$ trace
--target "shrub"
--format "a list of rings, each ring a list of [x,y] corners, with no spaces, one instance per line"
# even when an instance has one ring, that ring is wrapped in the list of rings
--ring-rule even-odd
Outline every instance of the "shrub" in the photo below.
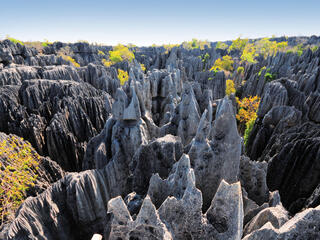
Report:
[[[99,50],[98,51],[98,55],[103,56],[105,56],[105,53],[103,51]]]
[[[221,42],[217,42],[216,47],[216,49],[219,49],[224,50],[228,48],[228,45],[225,43]]]
[[[75,67],[80,67],[80,64],[75,61],[75,59],[74,59],[70,56],[64,55],[60,55],[64,60],[68,61]]]
[[[230,96],[229,95],[236,92],[236,89],[235,89],[233,80],[229,79],[226,81],[226,95]]]
[[[258,74],[258,76],[261,76],[262,72],[262,71],[266,69],[266,66],[265,66],[261,68]]]
[[[58,55],[60,56],[66,61],[70,62],[73,66],[78,67],[80,67],[80,64],[75,61],[75,59],[74,59],[70,56],[72,53],[72,52],[69,46],[67,46],[62,48],[58,51]]]
[[[255,44],[256,49],[257,53],[262,55],[265,59],[268,55],[273,56],[279,51],[284,51],[288,44],[288,42],[281,42],[277,43],[276,41],[270,41],[270,39],[268,38],[263,38],[263,39],[256,41]]]
[[[195,49],[200,48],[202,50],[206,49],[204,48],[206,47],[210,48],[211,47],[209,42],[206,40],[200,40],[193,38],[195,39],[191,39],[193,40],[188,42],[183,42],[182,45],[185,49]]]
[[[19,43],[19,44],[23,45],[25,44],[21,41],[17,39],[11,37],[7,37],[7,39],[11,41],[11,42],[15,44]]]
[[[256,48],[255,50],[254,44],[247,44],[244,49],[240,58],[241,58],[241,62],[244,62],[245,61],[249,63],[256,63],[255,57],[259,55],[256,52]]]
[[[128,73],[125,71],[121,69],[118,69],[118,78],[120,81],[120,85],[124,85],[127,80],[128,82]]]
[[[252,119],[257,117],[256,113],[259,106],[260,100],[261,99],[257,96],[253,96],[255,97],[246,97],[241,100],[241,102],[237,97],[237,102],[239,106],[239,110],[237,115],[236,116],[237,119],[240,123],[245,124]]]
[[[120,44],[116,46],[115,46],[112,51],[109,51],[109,58],[113,65],[114,64],[118,62],[122,62],[124,60],[128,60],[126,61],[132,62],[132,61],[135,57],[133,52],[129,50],[126,46]]]
[[[105,59],[102,59],[102,62],[104,66],[109,67],[112,65],[112,62]]]
[[[37,176],[35,173],[38,168],[40,156],[33,150],[30,144],[22,141],[23,139],[13,136],[0,142],[0,157],[2,160],[0,163],[0,205],[1,223],[9,219],[10,219],[26,197],[26,192],[28,188],[33,186]]]
[[[237,72],[238,74],[242,74],[244,71],[244,67],[241,66],[237,68]]]
[[[36,49],[37,49],[38,52],[41,53],[43,52],[44,47],[48,47],[51,44],[53,44],[47,40],[43,41],[45,42],[36,41],[28,42],[24,42],[24,45],[28,47],[32,47]]]
[[[220,71],[218,70],[231,71],[229,72],[233,71],[233,66],[234,62],[231,56],[227,55],[225,56],[223,56],[222,59],[220,58],[216,60],[214,64],[210,70],[211,71]]]
[[[146,70],[146,68],[144,64],[140,64],[141,68],[141,69],[144,73]]]
[[[249,40],[247,39],[241,39],[240,37],[232,41],[232,43],[228,50],[229,53],[234,50],[238,50],[242,53]]]
[[[257,62],[255,58],[260,55],[264,57],[265,58],[270,55],[270,56],[274,56],[278,51],[285,51],[289,43],[285,41],[277,43],[276,41],[272,41],[271,42],[269,38],[264,38],[249,44],[247,41],[245,46],[244,43],[246,42],[241,42],[237,43],[241,48],[242,46],[243,50],[241,57],[242,62],[246,61],[250,63],[255,63]]]
[[[319,46],[315,45],[316,46],[313,46],[310,48],[312,52],[314,52],[318,50]]]
[[[165,44],[161,46],[164,47],[166,51],[165,52],[166,54],[170,53],[168,52],[171,51],[172,48],[180,46],[180,44]]]
[[[254,125],[256,118],[255,116],[254,118],[250,119],[246,124],[246,128],[244,134],[244,143],[247,148],[247,146],[249,137]]]

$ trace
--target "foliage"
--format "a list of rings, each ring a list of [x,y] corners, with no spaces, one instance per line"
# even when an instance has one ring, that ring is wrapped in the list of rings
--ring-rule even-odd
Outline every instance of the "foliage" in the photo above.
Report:
[[[270,55],[270,56],[274,56],[278,51],[282,51],[287,47],[288,43],[286,42],[281,42],[277,43],[276,41],[270,41],[269,38],[264,38],[260,40],[255,42],[255,44],[256,52],[261,55],[265,58]]]
[[[67,46],[62,48],[58,51],[58,55],[60,56],[66,61],[70,62],[73,66],[78,67],[80,67],[80,64],[75,61],[75,59],[74,59],[70,56],[72,53],[72,52],[69,46]]]
[[[244,67],[240,66],[237,68],[237,73],[240,74],[242,74],[244,71]]]
[[[129,75],[128,77],[128,72],[121,69],[118,69],[118,78],[120,81],[120,85],[124,85],[127,80],[128,82]]]
[[[222,57],[222,59],[220,58],[216,60],[214,64],[210,70],[211,71],[220,71],[218,70],[231,71],[229,72],[233,71],[233,66],[234,62],[231,56],[227,55],[226,55]]]
[[[236,89],[235,89],[233,80],[229,79],[226,81],[226,95],[230,96],[229,95],[236,92]]]
[[[247,146],[249,137],[254,125],[256,118],[255,116],[254,118],[250,119],[246,124],[246,128],[244,134],[244,143],[247,148]]]
[[[221,42],[217,42],[216,47],[216,49],[220,49],[224,50],[228,48],[228,45],[225,43]]]
[[[315,45],[313,46],[310,47],[310,48],[312,52],[316,52],[318,50],[319,46]]]
[[[103,56],[105,56],[105,53],[103,51],[99,50],[98,51],[98,55]]]
[[[201,48],[199,49],[204,50],[206,46],[207,47],[209,48],[211,47],[209,42],[206,40],[199,40],[195,38],[193,38],[192,41],[184,42],[183,41],[182,46],[186,49],[196,49]]]
[[[285,51],[289,43],[285,41],[281,42],[272,41],[271,42],[269,38],[263,38],[259,40],[252,43],[247,43],[244,47],[243,46],[244,42],[240,42],[243,44],[239,46],[243,47],[243,49],[241,57],[242,62],[245,61],[251,63],[255,63],[257,62],[255,58],[260,55],[264,57],[265,58],[268,56],[274,56],[277,52],[281,51]]]
[[[122,62],[124,60],[128,60],[126,61],[132,62],[135,57],[133,52],[129,50],[129,48],[123,45],[119,44],[120,45],[115,46],[112,51],[109,51],[109,58],[113,65],[114,64],[118,62]]]
[[[247,39],[241,39],[240,37],[232,41],[232,43],[228,50],[229,53],[234,50],[238,50],[242,53],[246,45],[248,44],[249,40]]]
[[[102,59],[102,62],[105,67],[110,67],[112,64],[112,62],[105,59]]]
[[[38,168],[40,156],[33,150],[30,144],[22,141],[23,139],[13,136],[0,142],[0,157],[2,161],[0,161],[0,207],[1,223],[13,216],[14,213],[26,197],[26,192],[29,187],[33,186],[37,176],[35,173]]]
[[[80,64],[75,61],[75,59],[74,59],[70,56],[64,55],[60,55],[63,59],[70,62],[75,67],[80,67]]]
[[[269,82],[276,79],[277,75],[269,72],[269,69],[268,69],[264,76],[264,80],[267,82]]]
[[[249,43],[251,44],[247,44],[244,49],[240,58],[241,58],[241,62],[244,62],[245,61],[249,63],[256,63],[255,57],[259,55],[256,52],[256,50],[253,43]]]
[[[202,62],[206,64],[210,58],[210,56],[207,52],[202,58]]]
[[[141,69],[144,73],[146,70],[146,68],[144,64],[140,64],[141,68]]]
[[[7,36],[7,39],[11,41],[11,42],[15,44],[19,43],[19,44],[23,45],[25,44],[21,41],[17,39]]]
[[[261,68],[258,74],[258,76],[261,76],[262,72],[262,71],[266,69],[266,66],[265,66]]]
[[[45,42],[38,41],[24,42],[24,45],[28,47],[32,47],[36,49],[38,49],[36,50],[40,53],[42,53],[44,48],[47,47],[52,44],[52,43],[47,40],[43,41]]]
[[[237,102],[239,106],[239,110],[237,115],[236,116],[237,120],[241,123],[245,124],[252,119],[257,117],[257,115],[256,113],[260,102],[260,98],[257,96],[252,97],[250,96],[251,97],[246,98],[248,97],[243,98],[241,101],[237,98]]]
[[[169,50],[170,52],[172,48],[180,46],[180,44],[163,44],[165,45],[161,45],[166,49],[165,53],[168,54],[169,52]]]

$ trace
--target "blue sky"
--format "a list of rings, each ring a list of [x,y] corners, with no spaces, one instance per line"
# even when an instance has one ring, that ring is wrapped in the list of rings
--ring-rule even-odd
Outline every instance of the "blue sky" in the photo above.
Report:
[[[24,41],[48,39],[50,41],[58,40],[68,42],[74,42],[82,40],[113,45],[119,43],[133,43],[137,45],[146,45],[168,43],[177,43],[194,38],[213,41],[234,39],[239,36],[252,38],[265,36],[320,35],[320,0],[305,0],[301,1],[293,0],[222,0],[218,1],[214,0],[166,0],[162,1],[142,0],[93,0],[89,1],[59,0],[52,1],[42,0],[0,0],[0,38],[4,38],[8,35]]]

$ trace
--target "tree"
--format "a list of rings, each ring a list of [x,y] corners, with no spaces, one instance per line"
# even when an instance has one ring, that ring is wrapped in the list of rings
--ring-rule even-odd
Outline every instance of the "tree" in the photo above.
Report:
[[[127,80],[128,82],[128,72],[121,69],[118,69],[118,78],[120,81],[120,85],[124,85]]]
[[[249,40],[247,39],[241,39],[240,37],[232,41],[232,45],[229,47],[228,51],[229,53],[234,50],[238,50],[242,53]]]
[[[211,71],[217,71],[222,70],[231,72],[232,70],[233,72],[233,66],[234,62],[231,56],[227,55],[226,55],[222,57],[222,59],[220,58],[216,60],[214,64],[210,70]]]
[[[226,81],[226,95],[230,96],[229,95],[236,92],[236,89],[235,89],[233,80],[229,79]]]
[[[260,100],[261,99],[257,96],[252,97],[250,96],[251,97],[246,98],[248,97],[243,98],[241,101],[237,98],[237,101],[239,108],[238,114],[236,116],[237,120],[241,123],[247,123],[249,120],[257,118],[257,114],[256,113],[259,106]]]
[[[119,44],[118,45],[114,47],[112,51],[109,51],[109,58],[113,65],[114,64],[118,62],[121,62],[125,60],[132,62],[135,57],[133,52],[129,50],[129,48],[123,45]]]
[[[228,48],[228,45],[225,43],[221,42],[217,42],[216,47],[216,49],[220,49],[224,50]]]

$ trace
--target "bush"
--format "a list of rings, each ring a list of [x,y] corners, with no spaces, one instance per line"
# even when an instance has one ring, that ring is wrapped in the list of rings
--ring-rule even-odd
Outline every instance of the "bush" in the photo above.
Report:
[[[0,142],[0,157],[2,161],[0,161],[0,209],[1,221],[2,223],[10,219],[26,197],[26,191],[33,186],[37,176],[35,173],[38,168],[40,156],[33,150],[30,144],[22,141],[23,139],[13,136]]]
[[[105,53],[103,51],[99,50],[98,51],[98,55],[103,56],[105,56]]]
[[[202,50],[206,49],[204,48],[206,47],[210,48],[211,47],[209,42],[206,40],[200,40],[193,38],[195,39],[191,39],[193,40],[188,42],[183,42],[182,45],[185,49],[195,49],[200,48]]]
[[[236,92],[236,89],[235,89],[233,80],[229,79],[226,81],[226,95],[230,96],[229,95]]]
[[[24,42],[24,44],[25,46],[30,47],[37,49],[38,52],[41,53],[43,52],[44,47],[48,47],[51,44],[53,44],[47,40],[43,41],[45,42],[36,41],[28,42]]]
[[[233,71],[233,66],[234,62],[231,56],[227,55],[225,56],[223,56],[222,59],[220,58],[216,60],[214,64],[210,70],[211,71],[220,71],[218,70],[231,71],[229,72]]]
[[[246,124],[246,128],[244,134],[244,143],[247,148],[247,146],[249,137],[254,125],[256,118],[257,117],[250,119]]]
[[[244,49],[240,58],[241,58],[241,62],[244,62],[245,61],[249,63],[256,63],[255,57],[259,55],[256,52],[256,48],[255,50],[254,44],[247,44]]]
[[[316,46],[313,46],[310,48],[312,52],[316,52],[318,50],[319,46],[315,45]]]
[[[21,41],[17,39],[11,37],[7,37],[7,39],[11,41],[11,42],[15,44],[19,43],[19,44],[23,45],[25,44]]]
[[[262,72],[262,71],[266,69],[266,66],[265,66],[261,68],[258,74],[258,76],[261,76]]]
[[[120,85],[124,85],[127,80],[128,82],[128,73],[126,71],[119,69],[118,70],[118,78],[120,81]]]
[[[259,106],[260,100],[261,99],[257,96],[253,96],[255,97],[246,97],[241,100],[241,102],[237,97],[237,102],[239,106],[239,110],[237,115],[236,116],[237,120],[241,123],[245,124],[252,119],[257,117],[256,113]]]
[[[112,51],[109,51],[109,58],[113,65],[114,64],[120,62],[121,62],[124,60],[128,60],[126,61],[132,62],[135,57],[133,52],[129,50],[126,46],[120,44],[116,46],[115,46]]]
[[[269,72],[266,72],[264,76],[264,80],[267,82],[269,82],[276,79],[276,74],[273,74]]]
[[[242,74],[244,71],[244,67],[241,66],[237,68],[237,72],[238,74]]]
[[[144,73],[146,70],[146,68],[144,64],[140,64],[141,68],[141,69]]]
[[[107,59],[102,59],[102,62],[104,66],[109,67],[112,65],[112,62],[110,61],[105,60]]]
[[[63,59],[69,62],[75,67],[80,67],[80,64],[75,61],[76,60],[71,57],[66,55],[60,55]]]
[[[241,52],[242,53],[249,40],[247,39],[241,39],[240,37],[238,38],[237,39],[232,41],[232,45],[229,47],[228,51],[229,53],[234,50],[237,50]]]
[[[224,50],[228,48],[228,45],[225,43],[221,42],[217,42],[216,47],[216,49],[219,49]]]
[[[58,51],[58,55],[60,56],[66,61],[70,62],[73,66],[78,67],[80,67],[80,64],[75,61],[75,59],[74,59],[70,56],[72,53],[72,52],[69,46],[67,46],[62,48]]]

